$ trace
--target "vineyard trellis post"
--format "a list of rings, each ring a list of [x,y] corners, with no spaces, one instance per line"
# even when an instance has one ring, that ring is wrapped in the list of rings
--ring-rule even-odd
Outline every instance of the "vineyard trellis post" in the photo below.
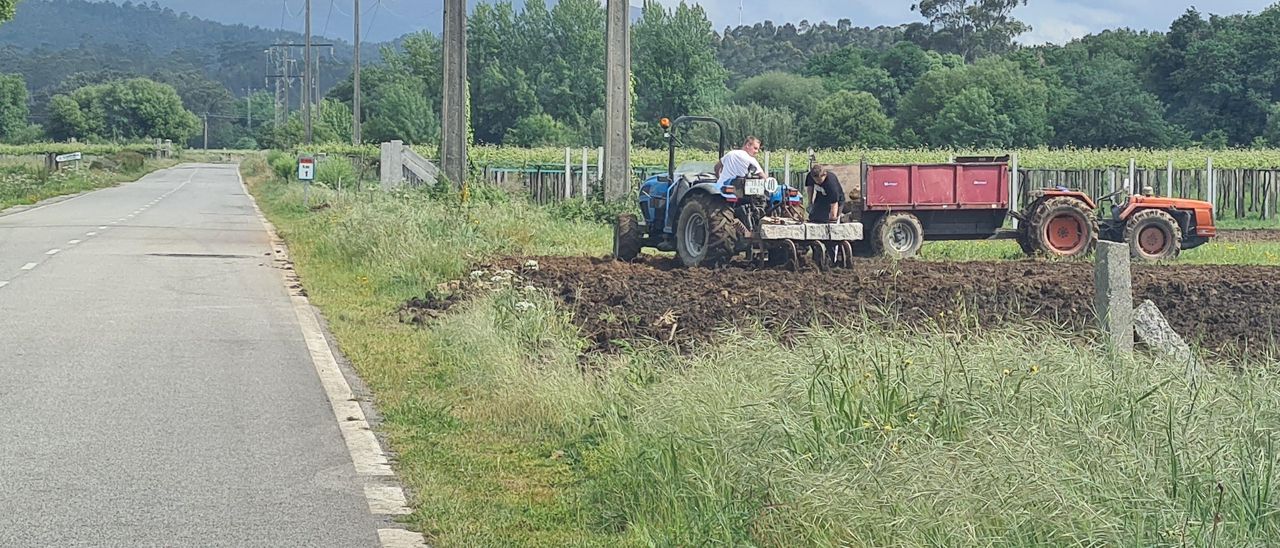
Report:
[[[791,153],[786,153],[784,161],[784,184],[790,187],[791,181]]]
[[[571,148],[565,147],[565,153],[564,174],[565,178],[564,185],[564,198],[567,199],[571,196],[572,182],[573,181],[572,174],[572,167]]]
[[[1206,188],[1207,200],[1211,205],[1211,211],[1216,218],[1217,213],[1216,184],[1212,157],[1208,157],[1207,160]]]
[[[1173,167],[1173,160],[1169,158],[1167,165],[1167,196],[1174,197],[1174,189],[1173,178],[1174,174]]]
[[[588,192],[588,148],[584,147],[583,146],[581,156],[580,191],[581,197],[585,202]]]
[[[1130,194],[1134,193],[1135,186],[1137,188],[1136,173],[1136,159],[1131,157],[1129,161],[1128,178],[1126,189]]]

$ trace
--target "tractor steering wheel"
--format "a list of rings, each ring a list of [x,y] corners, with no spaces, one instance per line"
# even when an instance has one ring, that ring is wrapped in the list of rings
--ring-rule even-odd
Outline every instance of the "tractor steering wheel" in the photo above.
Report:
[[[1123,195],[1127,197],[1127,190],[1121,189],[1103,196],[1096,199],[1095,200],[1096,203],[1101,204],[1106,201],[1110,201],[1114,204],[1119,203],[1114,199]]]

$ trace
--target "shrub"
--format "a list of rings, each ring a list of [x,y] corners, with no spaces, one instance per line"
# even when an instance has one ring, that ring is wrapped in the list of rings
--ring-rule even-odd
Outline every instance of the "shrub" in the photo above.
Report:
[[[272,151],[268,156],[268,162],[278,178],[286,180],[292,180],[296,169],[296,160],[290,156],[278,151]]]
[[[140,153],[132,151],[120,151],[110,156],[109,159],[118,165],[119,171],[130,172],[138,171],[143,168],[145,161],[145,157]]]
[[[549,206],[549,211],[554,218],[570,221],[592,222],[612,225],[619,213],[636,213],[635,207],[631,202],[623,201],[597,201],[578,199],[571,199]]]
[[[349,186],[356,184],[357,174],[350,160],[344,156],[328,156],[318,163],[314,182],[338,189],[339,183]]]

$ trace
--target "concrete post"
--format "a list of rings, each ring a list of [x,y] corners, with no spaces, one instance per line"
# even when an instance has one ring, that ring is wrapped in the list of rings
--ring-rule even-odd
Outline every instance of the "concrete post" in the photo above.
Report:
[[[1134,315],[1129,247],[1125,244],[1103,241],[1099,241],[1097,245],[1095,268],[1095,309],[1104,338],[1109,348],[1116,352],[1125,354],[1132,353],[1134,342]]]
[[[444,0],[443,70],[442,131],[442,144],[441,159],[445,177],[455,186],[460,186],[465,182],[467,161],[466,157],[467,135],[466,119],[467,67],[466,38],[466,4],[464,0]]]
[[[630,141],[630,79],[629,2],[624,0],[607,0],[606,53],[605,164],[604,188],[606,200],[618,200],[628,195],[631,186]]]
[[[1126,183],[1126,189],[1130,194],[1134,194],[1134,189],[1137,184],[1136,177],[1136,158],[1131,158],[1129,162],[1128,179]]]
[[[403,177],[403,141],[395,140],[390,142],[381,143],[380,168],[380,181],[382,189],[387,190],[398,187]]]
[[[1167,164],[1167,191],[1166,196],[1173,197],[1174,190],[1173,177],[1173,161],[1170,159]]]
[[[784,183],[787,187],[791,185],[791,153],[786,153],[784,160]]]

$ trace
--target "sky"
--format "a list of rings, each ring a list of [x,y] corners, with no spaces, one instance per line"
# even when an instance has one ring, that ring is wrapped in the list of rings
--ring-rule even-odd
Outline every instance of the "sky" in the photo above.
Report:
[[[1022,44],[1064,43],[1072,39],[1109,28],[1126,27],[1137,29],[1167,30],[1170,23],[1195,3],[1185,0],[1031,0],[1017,9],[1014,14],[1034,29],[1018,39]],[[849,19],[857,26],[898,25],[922,20],[911,8],[912,0],[700,0],[718,31],[741,22],[748,24],[768,19],[776,23]],[[155,0],[159,4],[200,17],[226,23],[237,23],[301,31],[304,0]],[[362,0],[364,36],[369,41],[384,41],[421,29],[439,29],[442,0]],[[334,38],[351,40],[353,0],[313,0],[313,31]],[[1276,0],[1214,0],[1195,6],[1203,13],[1228,14],[1261,11]],[[676,5],[680,0],[658,0],[665,4]],[[633,5],[640,5],[640,0],[630,0]]]

